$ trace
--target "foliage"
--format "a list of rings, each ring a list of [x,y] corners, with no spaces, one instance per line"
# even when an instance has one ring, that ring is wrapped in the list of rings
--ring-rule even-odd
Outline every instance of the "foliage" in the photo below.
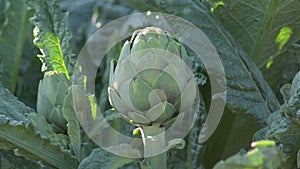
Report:
[[[300,147],[299,140],[300,140],[300,136],[298,132],[300,128],[300,115],[299,117],[300,109],[300,72],[298,72],[294,78],[292,84],[287,84],[283,86],[281,91],[285,102],[279,110],[270,115],[267,126],[256,133],[256,139],[270,139],[275,140],[278,144],[281,150],[289,156],[289,161],[288,165],[290,166],[294,163],[296,163],[296,158],[298,151]]]
[[[254,149],[248,152],[247,154],[243,155],[237,155],[229,158],[224,161],[222,161],[218,162],[214,168],[215,169],[253,169],[257,168],[272,169],[277,169],[282,168],[283,163],[285,160],[285,158],[281,151],[277,148],[274,141],[269,141],[263,140],[265,141],[254,142],[250,145],[252,145]]]
[[[280,1],[282,0],[251,1],[249,0],[242,2],[235,0],[224,0],[222,5],[218,6],[214,11],[214,12],[220,20],[222,24],[232,35],[241,46],[248,54],[264,74],[266,79],[275,92],[279,92],[279,88],[284,84],[289,82],[298,70],[300,61],[300,57],[297,48],[299,51],[300,30],[300,26],[299,22],[293,22],[300,19],[300,12],[299,8],[300,2],[296,0]]]
[[[1,70],[1,82],[9,89],[13,92],[15,91],[18,77],[19,68],[22,56],[23,44],[25,39],[26,25],[28,24],[27,20],[28,20],[26,5],[23,1],[7,1],[1,0],[0,3],[0,44],[1,48],[6,50],[0,50]]]
[[[300,74],[299,70],[300,66],[300,4],[298,0],[224,0],[220,1],[196,0],[145,0],[141,1],[127,0],[63,0],[59,1],[51,0],[0,0],[0,161],[1,168],[152,168],[146,159],[136,159],[121,157],[108,152],[104,149],[111,149],[122,151],[131,150],[125,153],[141,156],[140,152],[131,145],[126,144],[104,148],[97,147],[80,126],[73,103],[72,90],[77,86],[72,86],[74,62],[82,47],[89,37],[98,29],[109,22],[129,14],[148,11],[169,13],[190,21],[204,32],[216,49],[224,67],[227,84],[227,97],[225,110],[217,130],[207,142],[200,144],[198,138],[209,109],[211,97],[210,90],[211,83],[205,67],[195,56],[194,51],[186,50],[192,61],[193,72],[198,84],[201,99],[197,119],[193,128],[184,139],[185,143],[168,151],[168,168],[217,168],[256,168],[271,169],[280,168],[291,169],[300,166],[300,139],[299,135],[300,127]],[[111,49],[101,64],[96,76],[96,91],[99,91],[95,97],[100,105],[103,119],[99,118],[101,126],[104,118],[115,129],[130,136],[134,127],[124,121],[108,103],[107,92],[111,59],[118,59],[123,42],[120,42]],[[119,38],[121,31],[110,34],[105,34],[105,38],[112,40]],[[107,134],[107,140],[118,143],[118,139]],[[82,103],[82,107],[95,106],[96,102]],[[131,29],[130,24],[123,24],[122,29]]]

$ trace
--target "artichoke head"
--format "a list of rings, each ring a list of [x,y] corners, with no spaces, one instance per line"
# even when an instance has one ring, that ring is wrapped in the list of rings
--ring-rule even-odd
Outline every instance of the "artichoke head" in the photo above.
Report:
[[[71,85],[71,83],[63,74],[55,72],[48,72],[44,74],[44,78],[40,81],[38,89],[37,106],[37,112],[45,117],[46,121],[51,124],[55,132],[62,132],[66,131],[66,127],[67,123],[66,119],[63,116],[63,105],[64,99],[67,94],[68,90]]]
[[[126,41],[122,48],[118,62],[115,69],[111,69],[110,81],[108,90],[109,94],[109,100],[112,106],[122,114],[127,120],[136,125],[149,125],[153,123],[161,123],[162,125],[179,114],[189,111],[194,106],[198,96],[197,84],[187,62],[187,53],[185,49],[176,39],[172,37],[166,32],[158,28],[152,27],[147,28],[135,31],[130,41]]]

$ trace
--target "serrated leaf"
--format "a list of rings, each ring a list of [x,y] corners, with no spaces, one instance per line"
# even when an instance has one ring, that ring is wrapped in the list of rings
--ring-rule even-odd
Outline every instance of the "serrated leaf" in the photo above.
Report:
[[[69,143],[67,136],[63,134],[57,134],[53,132],[51,124],[47,123],[44,117],[40,114],[34,113],[30,113],[32,114],[28,114],[29,121],[30,125],[31,125],[35,128],[36,132],[36,133],[40,134],[42,138],[47,138],[51,140],[51,143],[56,144],[60,144],[63,148],[67,149],[68,147],[68,141]]]
[[[0,61],[1,59],[0,66],[0,79],[5,87],[11,90],[9,91],[15,92],[18,77],[19,69],[26,32],[27,18],[28,20],[27,12],[27,8],[24,1],[20,0],[9,1],[7,0],[0,0]]]
[[[243,48],[261,69],[266,64],[270,57],[276,58],[282,51],[284,51],[289,48],[300,39],[300,23],[296,21],[300,19],[300,8],[299,10],[300,2],[297,0],[267,0],[263,1],[257,0],[247,0],[243,1],[235,0],[222,0],[223,4],[216,8],[214,12],[218,17],[222,23],[222,24],[235,38]]]
[[[300,20],[300,8],[299,10],[300,2],[297,0],[267,0],[263,1],[257,0],[248,0],[244,1],[232,0],[231,1],[225,0],[222,5],[218,7],[214,12],[220,20],[225,28],[230,32],[243,48],[255,62],[262,71],[269,84],[276,93],[284,83],[289,83],[292,79],[294,74],[299,70],[300,64],[300,49],[299,45],[300,37],[300,23],[296,20]],[[276,94],[280,97],[279,93]]]
[[[55,4],[55,0],[28,0],[27,2],[31,8],[35,10],[35,16],[29,20],[35,25],[34,34],[35,37],[34,42],[37,47],[39,47],[43,55],[39,56],[43,63],[42,71],[55,71],[63,73],[69,79],[70,79],[69,75],[71,75],[73,70],[73,64],[74,60],[71,48],[70,41],[72,34],[69,29],[68,20],[68,13],[62,13],[61,9]]]
[[[80,169],[91,168],[111,169],[117,169],[125,165],[133,162],[137,160],[134,158],[130,158],[118,156],[106,151],[106,150],[99,148],[95,149],[94,149],[90,155],[84,159],[83,159],[78,168]],[[138,150],[135,150],[129,147],[131,146],[126,144],[122,144],[117,147],[110,147],[108,148],[112,148],[116,151],[125,151],[130,154],[131,153],[133,153],[133,156],[140,155]]]
[[[159,6],[160,10],[170,13],[188,20],[202,30],[214,46],[218,53],[224,67],[227,85],[226,107],[222,117],[221,123],[215,132],[213,137],[208,141],[209,149],[207,146],[204,163],[210,163],[206,167],[211,168],[215,162],[237,151],[242,147],[247,147],[252,139],[253,134],[262,126],[266,124],[269,115],[279,107],[279,104],[274,94],[264,79],[260,71],[250,59],[246,53],[237,45],[231,36],[204,6],[196,0],[178,0],[172,1],[160,1]],[[182,24],[173,22],[168,25],[177,30],[184,29]],[[194,44],[186,44],[190,46]]]
[[[0,87],[0,145],[0,149],[11,150],[17,150],[23,155],[27,157],[34,157],[34,160],[38,159],[39,160],[59,168],[72,167],[76,166],[78,162],[71,155],[67,150],[63,150],[62,146],[64,141],[61,136],[57,135],[52,131],[50,126],[45,120],[43,116],[37,114],[30,108],[26,106],[21,102],[16,99],[6,88]],[[61,157],[58,156],[59,153]]]
[[[177,0],[172,2],[166,1],[161,1],[159,5],[161,9],[174,14],[190,21],[202,30],[209,39],[216,49],[224,66],[228,90],[227,93],[227,106],[232,112],[240,114],[247,115],[258,118],[262,123],[266,122],[271,110],[275,110],[280,106],[272,91],[264,79],[261,73],[243,50],[239,48],[232,38],[214,18],[210,12],[203,5],[192,0],[185,1],[181,0]],[[172,25],[174,29],[183,25],[178,24]]]
[[[28,168],[35,169],[45,169],[48,167],[44,166],[42,167],[38,162],[31,160],[27,159],[24,157],[20,156],[16,156],[13,151],[6,151],[2,150],[0,151],[0,155],[1,161],[0,168],[5,169],[30,169]]]
[[[274,142],[274,144],[272,145],[265,145],[255,146],[253,150],[249,151],[247,154],[243,155],[236,155],[229,158],[224,161],[221,161],[214,166],[214,169],[256,169],[260,168],[267,169],[283,169],[283,165],[285,160],[285,158],[281,151],[276,147]],[[259,142],[263,142],[265,141],[261,141]]]
[[[283,94],[289,93],[285,98],[285,102],[280,109],[270,115],[267,127],[264,128],[256,133],[255,139],[270,139],[275,140],[278,145],[280,145],[280,149],[288,156],[288,160],[286,168],[291,168],[295,162],[297,158],[297,153],[300,147],[300,132],[299,134],[300,128],[300,72],[298,72],[295,77],[291,85],[287,84],[288,85],[283,86],[284,90],[282,90]]]
[[[23,103],[18,100],[9,90],[4,88],[5,87],[0,86],[0,115],[3,115],[7,117],[8,119],[18,121],[27,121],[27,117],[24,115],[27,113],[32,113],[35,111],[29,107],[28,107]]]
[[[46,165],[53,166],[59,168],[68,168],[72,169],[77,167],[78,161],[71,155],[69,151],[62,151],[61,146],[57,144],[54,144],[48,139],[41,137],[41,135],[36,133],[34,128],[30,125],[27,125],[23,123],[14,123],[7,120],[4,116],[0,116],[0,139],[13,145],[13,149],[17,151],[18,155],[23,155],[29,158],[37,159]]]

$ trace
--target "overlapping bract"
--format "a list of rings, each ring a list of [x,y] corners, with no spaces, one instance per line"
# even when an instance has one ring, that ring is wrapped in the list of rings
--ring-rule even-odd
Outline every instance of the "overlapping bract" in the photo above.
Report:
[[[142,124],[146,125],[154,122],[163,124],[179,113],[190,111],[191,107],[195,106],[198,99],[198,94],[197,85],[190,69],[185,61],[187,58],[187,54],[184,48],[172,37],[165,32],[158,28],[149,27],[135,31],[130,42],[126,41],[123,47],[115,70],[111,74],[109,92],[110,103],[131,122],[138,125]]]
[[[50,72],[45,74],[43,80],[40,81],[39,85],[37,103],[37,111],[38,113],[43,115],[47,121],[48,122],[52,124],[54,130],[58,132],[62,132],[66,131],[67,125],[66,127],[67,122],[65,118],[63,116],[63,107],[64,99],[68,91],[68,89],[71,85],[71,83],[63,74],[54,72]]]

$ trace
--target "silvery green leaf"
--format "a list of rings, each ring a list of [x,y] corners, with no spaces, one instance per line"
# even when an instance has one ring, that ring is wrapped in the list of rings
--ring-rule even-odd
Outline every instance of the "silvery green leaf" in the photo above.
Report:
[[[11,120],[20,121],[26,121],[28,120],[25,114],[28,113],[32,113],[35,111],[18,100],[9,90],[4,88],[5,87],[0,86],[0,115],[4,115]]]
[[[300,135],[299,133],[300,129],[300,118],[299,114],[300,110],[300,87],[299,83],[300,79],[300,71],[295,76],[291,85],[288,84],[283,87],[282,91],[284,95],[285,102],[280,109],[271,114],[269,118],[267,127],[261,130],[255,135],[256,139],[272,139],[276,141],[279,146],[280,144],[280,150],[284,152],[289,158],[289,166],[286,166],[286,168],[292,168],[294,163],[290,162],[297,159],[297,152],[299,148],[300,144],[299,145]]]
[[[45,165],[47,165],[59,168],[68,168],[72,169],[77,167],[78,161],[73,157],[69,151],[62,149],[58,143],[53,143],[50,138],[46,138],[37,132],[33,125],[27,125],[23,123],[18,123],[16,124],[12,122],[5,119],[5,116],[1,116],[0,129],[0,137],[1,143],[9,143],[10,150],[14,150],[15,154],[20,156],[24,156],[27,158],[39,161]]]
[[[92,168],[111,169],[117,169],[125,165],[133,162],[137,160],[138,159],[133,158],[123,157],[115,155],[101,148],[96,148],[98,149],[94,149],[90,155],[84,159],[82,161],[79,166],[79,169]],[[115,147],[108,147],[108,149],[113,149],[117,151],[125,151],[126,153],[134,155],[134,156],[139,155],[140,155],[138,150],[133,150],[135,149],[130,148],[130,145],[124,145],[126,144]]]

